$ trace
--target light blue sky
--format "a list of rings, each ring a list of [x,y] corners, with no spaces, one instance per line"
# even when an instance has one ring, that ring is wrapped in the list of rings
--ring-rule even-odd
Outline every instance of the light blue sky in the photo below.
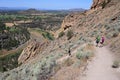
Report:
[[[89,9],[92,3],[92,0],[0,0],[0,7],[24,7],[33,8],[48,9],[67,9],[76,8],[80,8]]]

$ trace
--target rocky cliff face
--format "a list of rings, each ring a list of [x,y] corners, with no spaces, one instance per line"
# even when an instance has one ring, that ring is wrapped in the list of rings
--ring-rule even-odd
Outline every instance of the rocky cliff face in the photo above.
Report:
[[[18,62],[19,64],[24,63],[34,57],[36,57],[34,56],[41,52],[44,51],[45,48],[48,44],[48,42],[43,42],[41,43],[36,41],[33,41],[29,42],[29,44],[22,52],[18,60]]]
[[[111,0],[93,0],[93,6],[92,4],[91,9],[100,8],[102,8],[106,6]]]
[[[93,5],[92,3],[91,9],[104,8],[107,6],[111,7],[110,6],[115,4],[118,2],[119,2],[119,0],[93,0]]]
[[[91,23],[98,24],[100,23],[97,23],[99,20],[104,23],[105,22],[103,22],[105,18],[108,18],[104,15],[103,15],[102,11],[104,11],[105,13],[105,8],[104,10],[102,9],[106,7],[106,8],[113,7],[109,9],[113,10],[111,9],[115,8],[115,5],[119,3],[120,3],[120,0],[93,0],[93,3],[90,10],[88,11],[87,11],[80,13],[74,13],[67,15],[63,21],[62,26],[61,24],[61,29],[57,31],[59,32],[55,33],[58,34],[63,31],[64,32],[65,32],[69,29],[75,30],[74,29],[76,30],[76,33],[80,31],[80,30],[77,29],[77,31],[75,28],[79,27],[80,25],[83,32],[84,30],[87,26],[91,26]],[[106,9],[106,12],[105,14],[110,16],[107,17],[111,16],[112,11],[111,13],[107,12],[108,9]],[[98,8],[100,11],[97,10]],[[100,12],[99,13],[99,14],[96,13]],[[95,10],[93,9],[97,9]],[[91,17],[92,16],[94,17]]]

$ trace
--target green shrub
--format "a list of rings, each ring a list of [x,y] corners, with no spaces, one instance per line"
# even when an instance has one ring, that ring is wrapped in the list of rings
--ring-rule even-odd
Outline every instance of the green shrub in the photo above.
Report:
[[[94,54],[90,51],[85,52],[83,51],[79,51],[76,55],[77,59],[89,59],[89,57],[90,57]]]
[[[10,27],[6,27],[6,30],[9,31],[10,29]]]
[[[112,67],[114,68],[118,68],[120,66],[118,61],[114,61]]]
[[[42,35],[43,37],[50,40],[54,40],[54,39],[53,35],[48,32],[43,32]]]
[[[58,37],[60,38],[61,37],[65,35],[66,34],[62,31],[63,32],[60,32]]]
[[[84,56],[82,50],[80,53],[79,51],[76,55],[76,56],[78,59],[82,59]]]
[[[18,32],[18,30],[14,27],[13,27],[8,30],[11,32]]]
[[[68,30],[67,34],[67,38],[68,40],[72,38],[73,36],[73,31],[72,30]]]
[[[54,40],[54,36],[50,33],[49,32],[42,29],[36,28],[32,28],[28,31],[33,31],[34,33],[34,31],[39,33],[43,35],[42,36],[46,39],[50,40]]]

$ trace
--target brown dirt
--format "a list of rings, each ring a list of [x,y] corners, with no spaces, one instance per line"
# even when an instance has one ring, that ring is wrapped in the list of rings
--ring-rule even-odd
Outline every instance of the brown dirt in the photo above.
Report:
[[[108,49],[107,47],[103,47],[101,48],[96,48],[96,53],[94,59],[90,62],[89,63],[87,68],[89,68],[85,71],[85,75],[87,76],[85,76],[81,79],[78,80],[120,80],[119,76],[118,78],[119,70],[117,69],[112,68],[112,65],[114,61],[114,58],[112,54]]]

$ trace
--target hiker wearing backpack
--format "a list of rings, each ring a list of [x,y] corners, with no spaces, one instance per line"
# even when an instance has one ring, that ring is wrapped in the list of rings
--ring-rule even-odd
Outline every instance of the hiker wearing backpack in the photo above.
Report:
[[[96,47],[98,47],[100,40],[100,36],[97,36],[96,39]]]
[[[103,45],[105,40],[106,39],[102,36],[100,44],[101,44],[101,47],[103,47]]]

